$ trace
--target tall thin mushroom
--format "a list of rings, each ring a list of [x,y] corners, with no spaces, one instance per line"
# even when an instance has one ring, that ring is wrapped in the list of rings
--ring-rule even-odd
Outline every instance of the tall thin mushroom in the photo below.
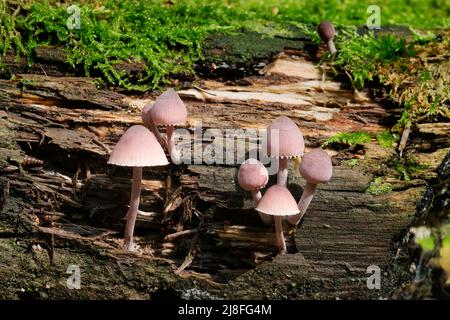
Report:
[[[296,201],[292,195],[286,187],[279,185],[274,185],[269,188],[258,203],[256,210],[265,214],[274,216],[276,237],[277,245],[280,253],[282,254],[286,253],[286,246],[282,223],[282,216],[288,216],[297,214],[299,211]]]
[[[186,107],[181,99],[173,89],[169,89],[158,97],[153,105],[147,113],[144,118],[152,127],[152,131],[154,131],[155,135],[160,135],[157,126],[160,125],[166,126],[166,131],[167,139],[166,143],[172,161],[175,165],[181,163],[181,156],[175,149],[173,133],[175,125],[184,124],[187,118],[187,111]]]
[[[288,170],[288,160],[295,157],[299,157],[303,155],[305,145],[302,133],[296,124],[289,118],[285,116],[281,116],[273,121],[268,127],[266,133],[264,142],[268,157],[269,156],[278,159],[277,185],[287,186]]]
[[[291,225],[296,225],[300,222],[306,211],[314,195],[317,185],[317,184],[326,183],[331,179],[332,173],[332,164],[330,156],[322,149],[315,149],[305,154],[300,165],[300,175],[307,181],[301,197],[298,203],[300,214],[292,216],[287,219]]]
[[[133,251],[133,236],[140,200],[142,173],[142,168],[152,166],[161,166],[169,164],[163,149],[158,142],[154,134],[145,127],[141,125],[134,125],[125,132],[119,140],[111,154],[108,163],[119,166],[133,167],[133,178],[130,205],[128,212],[124,238],[124,242],[125,248],[129,251]]]
[[[322,21],[319,25],[317,30],[320,37],[326,44],[331,54],[333,55],[336,53],[336,49],[334,44],[334,40],[335,30],[333,26],[330,22],[326,21]]]
[[[144,107],[142,111],[141,117],[144,124],[153,132],[159,143],[163,146],[167,144],[166,140],[165,139],[162,135],[153,121],[152,122],[150,111],[154,104],[150,103],[147,103]]]
[[[259,201],[262,197],[260,189],[265,187],[267,183],[269,178],[267,170],[261,162],[255,159],[248,159],[242,163],[239,169],[237,179],[238,177],[238,182],[241,188],[252,193],[253,202],[255,207],[257,206]],[[272,217],[261,212],[258,213],[262,221],[265,225],[270,225],[273,221]]]

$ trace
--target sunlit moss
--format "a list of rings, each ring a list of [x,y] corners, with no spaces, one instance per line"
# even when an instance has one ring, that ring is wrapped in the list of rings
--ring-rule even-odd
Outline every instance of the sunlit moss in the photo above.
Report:
[[[213,33],[230,33],[243,29],[260,32],[272,36],[292,37],[294,27],[318,42],[315,26],[323,19],[328,19],[339,27],[364,24],[367,18],[367,5],[378,4],[382,7],[383,24],[399,23],[419,27],[450,27],[450,17],[444,13],[450,6],[449,1],[438,1],[438,5],[432,5],[436,0],[363,1],[351,0],[347,1],[331,0],[304,1],[284,0],[250,0],[246,1],[230,0],[179,0],[171,2],[160,0],[81,0],[76,3],[81,10],[81,29],[69,30],[66,23],[70,15],[67,11],[68,3],[55,0],[32,1],[28,0],[9,1],[0,0],[0,52],[4,54],[10,49],[14,49],[17,55],[26,57],[31,65],[34,47],[47,44],[64,46],[67,61],[72,67],[83,71],[87,75],[101,75],[108,84],[143,90],[163,85],[174,74],[192,76],[194,62],[201,60],[206,37]],[[403,44],[392,40],[379,40],[363,37],[357,37],[339,42],[343,54],[336,64],[348,67],[358,87],[362,86],[365,80],[372,78],[374,69],[348,59],[352,55],[362,58],[365,63],[373,54],[382,58],[396,57],[396,50],[403,50]],[[116,66],[124,62],[138,62],[145,66],[138,80],[131,82],[127,75]],[[366,43],[368,49],[376,52],[368,53],[364,50]]]
[[[362,89],[367,81],[372,81],[379,71],[382,65],[389,64],[403,57],[413,56],[414,52],[411,45],[406,43],[405,39],[402,38],[398,39],[392,35],[384,36],[377,38],[372,35],[366,35],[362,36],[354,35],[351,38],[343,39],[339,47],[339,54],[333,62],[334,67],[344,70],[351,78],[353,86],[357,89]]]
[[[376,177],[369,185],[366,190],[366,193],[368,193],[372,195],[376,195],[376,196],[391,192],[392,190],[392,185],[389,183],[384,182],[381,177]]]
[[[429,167],[428,165],[420,163],[413,157],[407,157],[403,158],[398,158],[392,159],[388,162],[398,173],[403,180],[408,181],[415,177]]]
[[[399,139],[399,138],[398,134],[392,134],[386,130],[380,133],[376,136],[378,144],[382,147],[385,148],[390,148],[395,147],[396,144]]]
[[[346,160],[344,163],[348,166],[353,168],[354,167],[358,165],[358,159],[348,159],[350,160]]]
[[[327,139],[322,145],[322,147],[325,147],[329,145],[336,144],[341,144],[353,147],[357,145],[360,145],[371,142],[371,137],[368,133],[362,132],[352,132],[350,133],[344,132],[335,135]]]

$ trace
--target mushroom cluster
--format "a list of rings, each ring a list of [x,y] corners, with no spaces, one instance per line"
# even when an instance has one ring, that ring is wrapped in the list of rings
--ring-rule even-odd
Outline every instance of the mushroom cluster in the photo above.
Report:
[[[262,163],[255,159],[249,159],[242,163],[238,172],[238,182],[241,188],[252,193],[255,208],[264,224],[268,225],[272,223],[271,216],[275,225],[276,241],[280,254],[286,253],[286,245],[283,230],[283,216],[292,225],[297,226],[305,214],[314,194],[317,184],[324,183],[330,180],[332,173],[331,159],[326,152],[320,149],[315,149],[304,155],[305,146],[303,136],[299,128],[290,118],[283,116],[276,119],[268,126],[263,141],[263,147],[267,155],[276,160],[278,165],[277,178],[277,184],[270,187],[262,197],[260,189],[266,186],[268,179],[268,173]],[[300,163],[299,173],[307,182],[298,205],[287,187],[288,173],[288,162],[290,158]]]
[[[318,149],[312,151],[304,155],[305,144],[302,133],[296,124],[290,118],[283,116],[274,120],[267,128],[263,141],[263,148],[267,155],[276,161],[278,166],[277,177],[277,184],[268,188],[263,197],[261,191],[268,183],[269,175],[267,170],[261,162],[255,159],[248,159],[240,166],[238,174],[238,182],[241,188],[252,193],[254,207],[265,225],[275,224],[277,244],[280,253],[286,253],[286,247],[283,231],[283,216],[292,226],[297,226],[303,218],[315,192],[317,184],[329,182],[332,174],[332,168],[331,159],[325,151]],[[142,168],[152,166],[163,166],[169,164],[162,146],[166,146],[172,163],[181,164],[181,154],[175,149],[174,136],[174,126],[182,124],[187,120],[187,110],[183,102],[173,89],[169,89],[158,97],[153,104],[148,104],[144,107],[141,117],[143,122],[147,127],[140,125],[135,125],[129,128],[120,139],[110,156],[108,163],[113,165],[133,167],[133,179],[130,204],[127,216],[127,223],[125,228],[124,243],[127,250],[133,251],[133,234],[139,206],[141,188]],[[287,187],[288,173],[288,165],[291,158],[296,164],[300,163],[299,170],[300,174],[307,182],[298,205]],[[327,21],[322,21],[319,25],[317,30],[320,37],[327,45],[331,54],[334,55],[336,51],[333,41],[335,32],[333,25]],[[166,138],[158,131],[158,126],[166,126]]]
[[[162,145],[166,145],[170,156],[173,163],[180,164],[180,155],[176,152],[173,134],[175,125],[184,123],[187,117],[187,111],[184,104],[178,95],[173,89],[169,89],[158,97],[153,104],[149,104],[145,106],[142,112],[142,119],[145,125],[149,126],[151,131],[142,125],[134,125],[128,129],[126,131],[119,140],[111,154],[108,163],[119,166],[133,167],[133,178],[130,205],[127,215],[127,221],[124,236],[124,246],[129,251],[133,251],[134,247],[133,242],[133,236],[140,200],[142,173],[142,167],[164,166],[169,164]],[[166,131],[167,139],[164,138],[158,129],[157,125],[161,125],[166,126]]]

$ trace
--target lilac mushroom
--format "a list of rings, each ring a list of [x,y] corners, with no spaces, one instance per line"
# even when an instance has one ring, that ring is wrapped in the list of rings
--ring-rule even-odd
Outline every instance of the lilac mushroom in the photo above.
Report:
[[[300,222],[306,211],[314,195],[317,184],[326,183],[331,179],[332,173],[332,164],[330,156],[322,149],[315,149],[305,154],[300,165],[300,175],[307,181],[303,191],[301,198],[298,203],[300,214],[292,216],[287,219],[290,224],[296,225]]]
[[[260,189],[265,187],[268,181],[269,177],[267,170],[261,162],[255,159],[248,159],[242,163],[239,169],[237,178],[239,184],[241,188],[252,193],[253,202],[255,207],[257,206],[259,201],[262,197]],[[272,217],[261,212],[258,213],[262,221],[266,225],[270,225],[273,221]]]
[[[274,216],[276,237],[277,245],[280,253],[283,254],[286,252],[286,245],[284,237],[282,222],[282,217],[287,216],[296,215],[299,211],[296,201],[292,195],[286,187],[279,185],[274,185],[269,188],[258,203],[256,210],[265,214]]]
[[[159,125],[166,126],[167,141],[165,141],[170,156],[173,163],[178,164],[181,162],[180,154],[175,152],[174,139],[173,134],[175,125],[184,124],[187,118],[187,109],[183,102],[178,95],[173,89],[169,89],[158,97],[152,106],[147,106],[143,108],[142,118],[145,124],[149,125],[152,130],[160,142],[164,141],[157,127]]]
[[[299,157],[303,155],[305,145],[302,133],[296,124],[289,118],[285,116],[281,116],[273,121],[268,127],[267,129],[264,143],[268,156],[273,157],[278,159],[277,185],[287,186],[288,168],[288,160],[292,158]]]
[[[133,236],[140,200],[142,173],[142,168],[152,166],[161,166],[169,164],[164,151],[153,134],[145,127],[141,125],[134,125],[125,132],[119,140],[111,154],[108,163],[119,166],[133,167],[133,179],[130,203],[130,207],[128,212],[124,238],[125,247],[129,251],[133,251]]]
[[[319,25],[317,30],[320,37],[327,45],[328,49],[333,56],[336,52],[336,49],[333,41],[335,33],[335,30],[333,26],[330,22],[326,21],[322,21]]]

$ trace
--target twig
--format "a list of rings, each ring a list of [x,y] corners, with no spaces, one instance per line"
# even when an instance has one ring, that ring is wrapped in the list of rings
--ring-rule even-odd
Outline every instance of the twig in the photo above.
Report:
[[[217,96],[217,94],[215,94],[198,86],[193,85],[195,86],[192,87],[198,90],[213,96]]]
[[[102,148],[103,148],[107,155],[108,155],[112,152],[111,151],[108,146],[107,146],[103,143],[97,139],[95,138],[93,138],[92,141],[96,144]]]
[[[368,124],[368,121],[363,117],[355,113],[352,114],[355,118],[356,119],[360,121],[365,124]]]
[[[191,265],[196,255],[197,251],[197,244],[199,236],[199,233],[200,227],[192,240],[189,251],[184,261],[181,265],[176,271],[175,269],[175,274],[178,275]]]
[[[400,155],[400,159],[403,155],[403,150],[405,149],[409,136],[411,128],[411,123],[409,120],[407,124],[406,124],[402,134],[402,136],[398,147]]]
[[[73,195],[76,200],[78,201],[81,199],[78,199],[77,194],[77,189],[78,179],[81,172],[81,168],[78,166],[77,170],[72,178],[72,183]]]
[[[39,65],[45,76],[46,77],[48,77],[47,74],[41,64],[39,64]]]
[[[193,277],[207,282],[211,285],[217,288],[223,288],[224,286],[224,284],[219,283],[213,280],[211,275],[210,274],[206,274],[200,273],[193,271],[184,271],[179,274],[182,277]]]
[[[166,235],[164,239],[165,240],[172,240],[181,236],[188,235],[195,233],[199,231],[199,229],[188,229],[190,230],[185,230]]]
[[[50,265],[53,266],[54,262],[55,249],[54,251],[55,243],[54,234],[51,234],[50,237],[50,246],[49,253]]]

